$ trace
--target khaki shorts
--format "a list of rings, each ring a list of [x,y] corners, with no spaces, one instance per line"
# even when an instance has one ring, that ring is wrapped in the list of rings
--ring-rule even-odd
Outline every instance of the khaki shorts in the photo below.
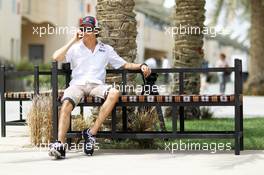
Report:
[[[63,97],[61,101],[68,100],[74,105],[72,106],[76,106],[84,96],[92,96],[99,97],[103,99],[105,99],[107,95],[109,90],[111,89],[111,85],[89,83],[85,85],[72,85],[65,89]]]

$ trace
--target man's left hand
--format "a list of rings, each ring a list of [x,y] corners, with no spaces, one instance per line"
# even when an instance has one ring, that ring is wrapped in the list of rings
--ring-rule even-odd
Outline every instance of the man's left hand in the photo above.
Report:
[[[142,73],[143,72],[144,77],[148,77],[151,73],[151,69],[146,65],[142,65],[141,68]]]

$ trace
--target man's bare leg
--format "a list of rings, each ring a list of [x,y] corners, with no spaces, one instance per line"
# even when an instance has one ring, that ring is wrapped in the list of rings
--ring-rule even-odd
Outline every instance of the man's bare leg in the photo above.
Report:
[[[73,106],[69,100],[65,100],[62,105],[62,107],[60,113],[59,120],[58,137],[58,141],[62,141],[60,142],[65,143],[65,141],[66,135],[70,125],[70,115],[73,109]]]
[[[111,89],[110,89],[109,93],[103,105],[101,106],[98,117],[96,120],[94,125],[90,128],[90,132],[92,135],[96,135],[96,134],[103,123],[108,116],[112,111],[115,105],[118,101],[119,96],[120,94],[118,90],[113,88]]]

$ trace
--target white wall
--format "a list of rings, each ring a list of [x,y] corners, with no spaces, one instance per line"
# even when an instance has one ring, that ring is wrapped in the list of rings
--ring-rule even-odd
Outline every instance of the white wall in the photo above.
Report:
[[[66,35],[57,35],[47,36],[44,38],[33,36],[33,26],[42,26],[48,23],[54,26],[67,26],[78,27],[80,18],[87,15],[91,15],[95,16],[96,11],[95,7],[96,3],[96,0],[0,0],[0,22],[1,26],[0,31],[0,58],[11,59],[12,56],[15,61],[19,60],[23,57],[28,57],[28,44],[45,44],[45,58],[50,58],[52,54],[56,49],[60,47],[65,43],[72,37],[70,34]],[[88,14],[87,10],[87,4],[90,4],[91,10]],[[11,53],[11,45],[13,45],[13,53]],[[25,33],[22,34],[22,28]],[[16,9],[20,6],[20,10]],[[21,12],[18,15],[17,12]],[[13,3],[15,5],[13,8]]]
[[[70,33],[66,34],[59,33],[51,35],[47,35],[40,37],[33,36],[32,31],[33,33],[32,27],[42,26],[46,26],[48,23],[56,27],[67,27],[70,29],[74,27],[79,27],[79,19],[87,15],[91,15],[95,16],[95,8],[96,0],[45,0],[46,1],[40,0],[35,0],[30,2],[32,2],[29,9],[27,4],[28,0],[23,0],[24,4],[23,9],[23,17],[31,22],[22,26],[24,32],[22,36],[23,40],[22,55],[24,57],[28,57],[28,44],[44,44],[44,50],[45,48],[44,55],[46,61],[49,61],[54,51],[64,45],[73,35],[72,30]],[[91,11],[89,14],[87,11],[87,4],[91,4]]]
[[[21,32],[20,28],[21,24],[21,16],[18,12],[20,11],[19,6],[20,0],[1,0],[0,13],[0,22],[1,26],[0,31],[0,58],[2,58],[15,61],[19,59],[20,55],[21,36]]]
[[[166,52],[170,62],[172,62],[172,52],[174,45],[174,40],[172,36],[166,34],[165,30],[160,30],[151,26],[149,26],[146,20],[148,20],[144,14],[139,12],[136,12],[137,28],[137,33],[138,31],[137,38],[137,62],[144,62],[145,49],[151,49]]]

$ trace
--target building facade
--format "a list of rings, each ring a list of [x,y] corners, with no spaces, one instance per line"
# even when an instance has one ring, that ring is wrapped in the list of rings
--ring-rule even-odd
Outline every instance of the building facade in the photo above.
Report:
[[[17,61],[18,60],[20,56],[21,40],[21,26],[22,22],[21,15],[21,1],[17,0],[0,0],[0,26],[1,24],[0,31],[0,59],[5,59]]]
[[[54,51],[66,43],[72,37],[73,33],[72,27],[78,27],[79,19],[84,16],[89,15],[96,16],[96,0],[8,0],[0,0],[0,22],[1,26],[0,31],[0,60],[10,60],[16,62],[24,59],[36,63],[49,62]],[[142,62],[151,57],[158,59],[162,57],[167,57],[171,63],[173,57],[172,52],[174,45],[173,37],[166,33],[166,27],[170,27],[170,15],[173,10],[163,7],[164,0],[135,0],[136,4],[135,8],[137,23],[137,57],[136,62]],[[205,37],[204,47],[205,57],[212,66],[217,59],[220,52],[225,52],[230,59],[237,56],[248,58],[248,49],[232,41],[225,43],[229,39],[218,37],[211,39]]]
[[[13,61],[18,61],[22,59],[27,59],[35,63],[43,63],[50,59],[54,50],[66,43],[73,34],[74,29],[78,28],[80,18],[86,15],[95,15],[95,10],[96,0],[44,0],[0,0],[0,22],[2,25],[0,35],[0,58]]]

